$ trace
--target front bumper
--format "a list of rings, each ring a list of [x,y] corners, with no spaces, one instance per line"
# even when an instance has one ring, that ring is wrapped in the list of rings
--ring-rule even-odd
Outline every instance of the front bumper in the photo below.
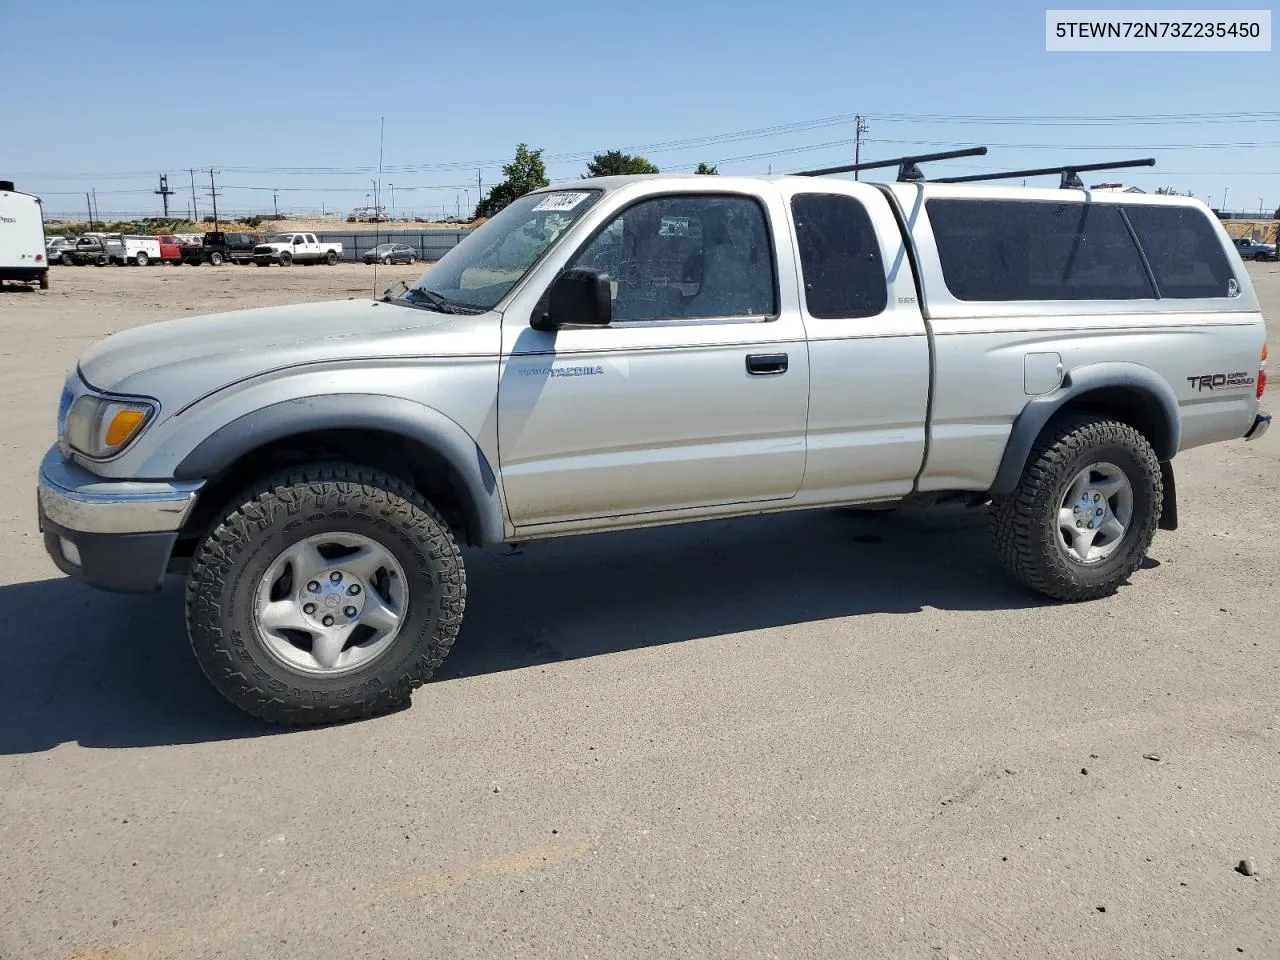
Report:
[[[67,461],[55,445],[41,463],[38,490],[39,525],[48,553],[60,570],[93,586],[120,592],[145,593],[159,590],[175,541],[196,500],[201,483],[176,481],[116,481],[103,479]]]
[[[1248,432],[1244,436],[1244,440],[1249,441],[1256,440],[1265,435],[1269,428],[1272,419],[1271,414],[1265,413],[1258,413],[1255,417],[1254,421]]]

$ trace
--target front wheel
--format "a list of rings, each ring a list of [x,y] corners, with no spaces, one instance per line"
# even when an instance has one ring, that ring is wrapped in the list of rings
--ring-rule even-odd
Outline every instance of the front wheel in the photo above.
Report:
[[[1145,437],[1129,424],[1088,415],[1068,415],[1050,423],[1032,452],[1014,493],[992,498],[991,533],[996,552],[1007,571],[1026,586],[1059,600],[1076,601],[1094,599],[1114,593],[1140,566],[1153,539],[1161,515],[1163,484],[1159,460]]]
[[[418,493],[391,476],[350,464],[336,463],[294,469],[261,483],[218,525],[198,549],[187,581],[186,604],[188,631],[197,660],[215,687],[241,709],[270,722],[303,725],[349,720],[384,712],[406,701],[413,689],[429,679],[449,651],[460,625],[465,603],[465,574],[461,554],[442,517]]]
[[[279,253],[278,262],[281,267],[287,267],[291,266],[293,262],[293,255],[287,251]]]

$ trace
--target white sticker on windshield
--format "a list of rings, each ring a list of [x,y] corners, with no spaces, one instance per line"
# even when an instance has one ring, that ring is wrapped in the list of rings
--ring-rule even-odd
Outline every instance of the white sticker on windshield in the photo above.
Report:
[[[546,195],[533,209],[534,212],[541,211],[567,211],[574,208],[590,195],[586,192],[561,192]]]

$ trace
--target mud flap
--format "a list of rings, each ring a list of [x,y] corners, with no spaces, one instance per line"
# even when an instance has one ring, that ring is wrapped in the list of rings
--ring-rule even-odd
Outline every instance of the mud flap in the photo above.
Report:
[[[1172,463],[1167,460],[1160,463],[1163,487],[1163,497],[1161,518],[1158,527],[1162,530],[1176,530],[1178,525],[1176,493],[1174,473]]]

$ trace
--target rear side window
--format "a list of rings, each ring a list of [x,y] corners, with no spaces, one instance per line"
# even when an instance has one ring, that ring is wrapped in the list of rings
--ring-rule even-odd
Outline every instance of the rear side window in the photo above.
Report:
[[[881,313],[887,305],[887,285],[880,248],[871,220],[862,204],[852,197],[827,194],[798,194],[790,202],[796,225],[807,309],[814,318],[830,319],[871,317]]]
[[[968,301],[1071,300],[1123,300],[1153,298],[1155,294],[1136,246],[1124,222],[1119,205],[1034,201],[1001,201],[934,198],[926,202],[947,287],[956,298]]]
[[[1230,296],[1235,274],[1213,226],[1200,210],[1186,207],[1137,205],[1124,208],[1149,262],[1161,298],[1221,298]]]

